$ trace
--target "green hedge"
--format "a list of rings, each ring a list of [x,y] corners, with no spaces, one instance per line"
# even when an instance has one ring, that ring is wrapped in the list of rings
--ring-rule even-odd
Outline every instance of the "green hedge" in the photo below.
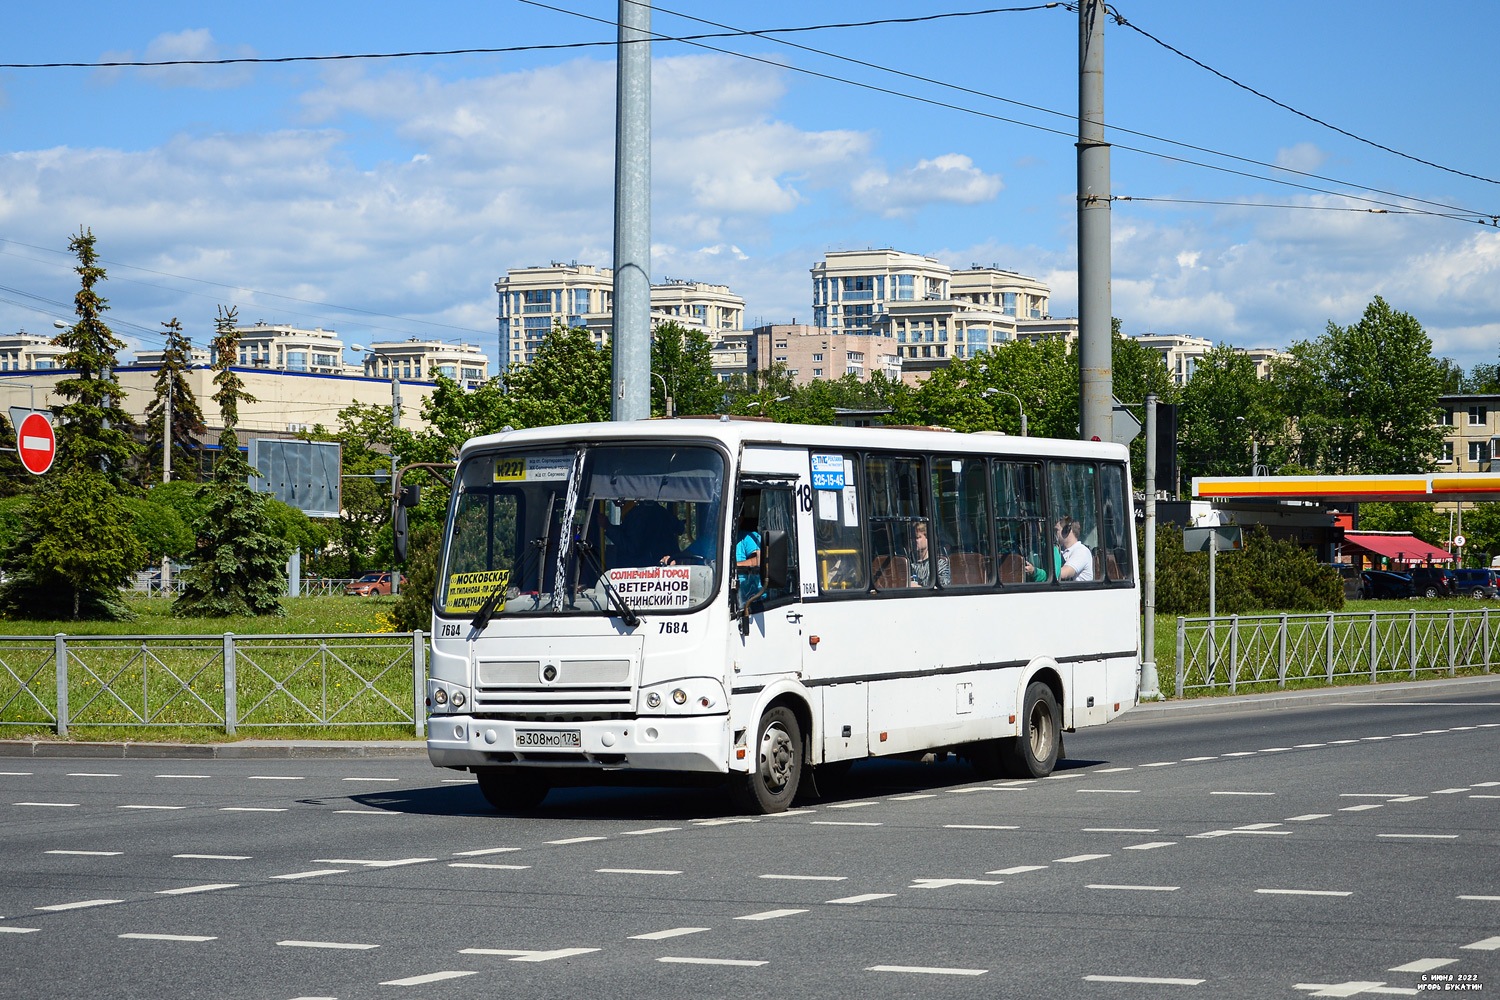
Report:
[[[1318,562],[1313,552],[1289,540],[1273,540],[1264,526],[1255,526],[1245,531],[1245,547],[1239,552],[1220,552],[1217,556],[1216,609],[1219,614],[1242,614],[1254,611],[1338,611],[1344,607],[1343,585],[1337,572]],[[1156,538],[1157,577],[1156,594],[1158,613],[1168,615],[1199,615],[1208,613],[1208,553],[1184,553],[1182,531],[1172,526],[1160,526]]]

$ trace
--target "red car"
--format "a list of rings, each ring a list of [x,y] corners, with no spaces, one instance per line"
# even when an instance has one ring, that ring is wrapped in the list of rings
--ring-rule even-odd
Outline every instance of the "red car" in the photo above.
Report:
[[[345,596],[368,596],[391,595],[391,572],[372,572],[364,575],[356,581],[345,586],[344,591]],[[404,573],[400,578],[400,585],[405,586],[407,581]]]

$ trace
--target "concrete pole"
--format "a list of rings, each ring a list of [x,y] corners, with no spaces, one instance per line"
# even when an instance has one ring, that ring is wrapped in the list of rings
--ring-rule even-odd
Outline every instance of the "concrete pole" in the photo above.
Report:
[[[1105,5],[1103,0],[1080,0],[1079,101],[1079,138],[1077,146],[1079,354],[1080,366],[1080,432],[1083,440],[1112,441],[1112,418],[1110,194],[1109,146],[1105,143],[1103,94]]]
[[[1156,549],[1157,398],[1156,394],[1146,394],[1144,429],[1146,439],[1144,479],[1145,513],[1143,571],[1144,633],[1141,676],[1139,680],[1139,701],[1161,701],[1157,668],[1155,660]]]
[[[170,483],[171,473],[172,396],[174,377],[174,373],[169,371],[163,416],[163,462],[162,483]],[[170,556],[164,555],[161,562],[160,578],[163,597],[171,593],[171,571]]]
[[[650,4],[639,0],[618,0],[617,91],[612,347],[612,419],[616,421],[647,419],[650,415],[650,215],[651,204],[650,133]]]
[[[393,358],[391,383],[392,397],[392,420],[393,430],[400,427],[402,400],[400,393],[399,375]],[[390,464],[393,532],[394,528],[397,497],[396,488],[397,460],[393,441]],[[399,565],[393,565],[391,571],[391,593],[394,597],[399,594],[400,570]]]

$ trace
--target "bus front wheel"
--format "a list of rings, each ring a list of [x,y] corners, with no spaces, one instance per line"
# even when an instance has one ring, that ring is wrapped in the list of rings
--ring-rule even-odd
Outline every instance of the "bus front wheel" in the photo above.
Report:
[[[756,761],[747,774],[731,773],[729,786],[732,800],[737,810],[750,813],[767,814],[782,812],[791,804],[797,793],[802,771],[802,735],[795,714],[786,706],[775,706],[763,715],[757,728]]]
[[[1043,682],[1034,681],[1027,688],[1024,705],[1023,725],[1019,734],[1009,741],[1009,746],[1002,755],[1002,763],[1006,772],[1012,777],[1029,778],[1044,777],[1052,772],[1061,753],[1061,732],[1059,707],[1051,688]]]
[[[534,775],[509,773],[493,768],[480,768],[475,771],[481,793],[492,807],[502,812],[530,809],[540,805],[550,791],[550,785],[544,780]]]

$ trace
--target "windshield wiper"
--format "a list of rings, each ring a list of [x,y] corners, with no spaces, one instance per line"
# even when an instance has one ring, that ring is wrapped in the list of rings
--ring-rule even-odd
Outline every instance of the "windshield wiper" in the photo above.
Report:
[[[626,625],[633,628],[640,624],[640,618],[630,607],[617,592],[603,569],[592,545],[584,539],[575,537],[574,546],[589,558],[590,563],[598,574],[600,583],[604,586],[607,595],[619,610],[619,616]]]

